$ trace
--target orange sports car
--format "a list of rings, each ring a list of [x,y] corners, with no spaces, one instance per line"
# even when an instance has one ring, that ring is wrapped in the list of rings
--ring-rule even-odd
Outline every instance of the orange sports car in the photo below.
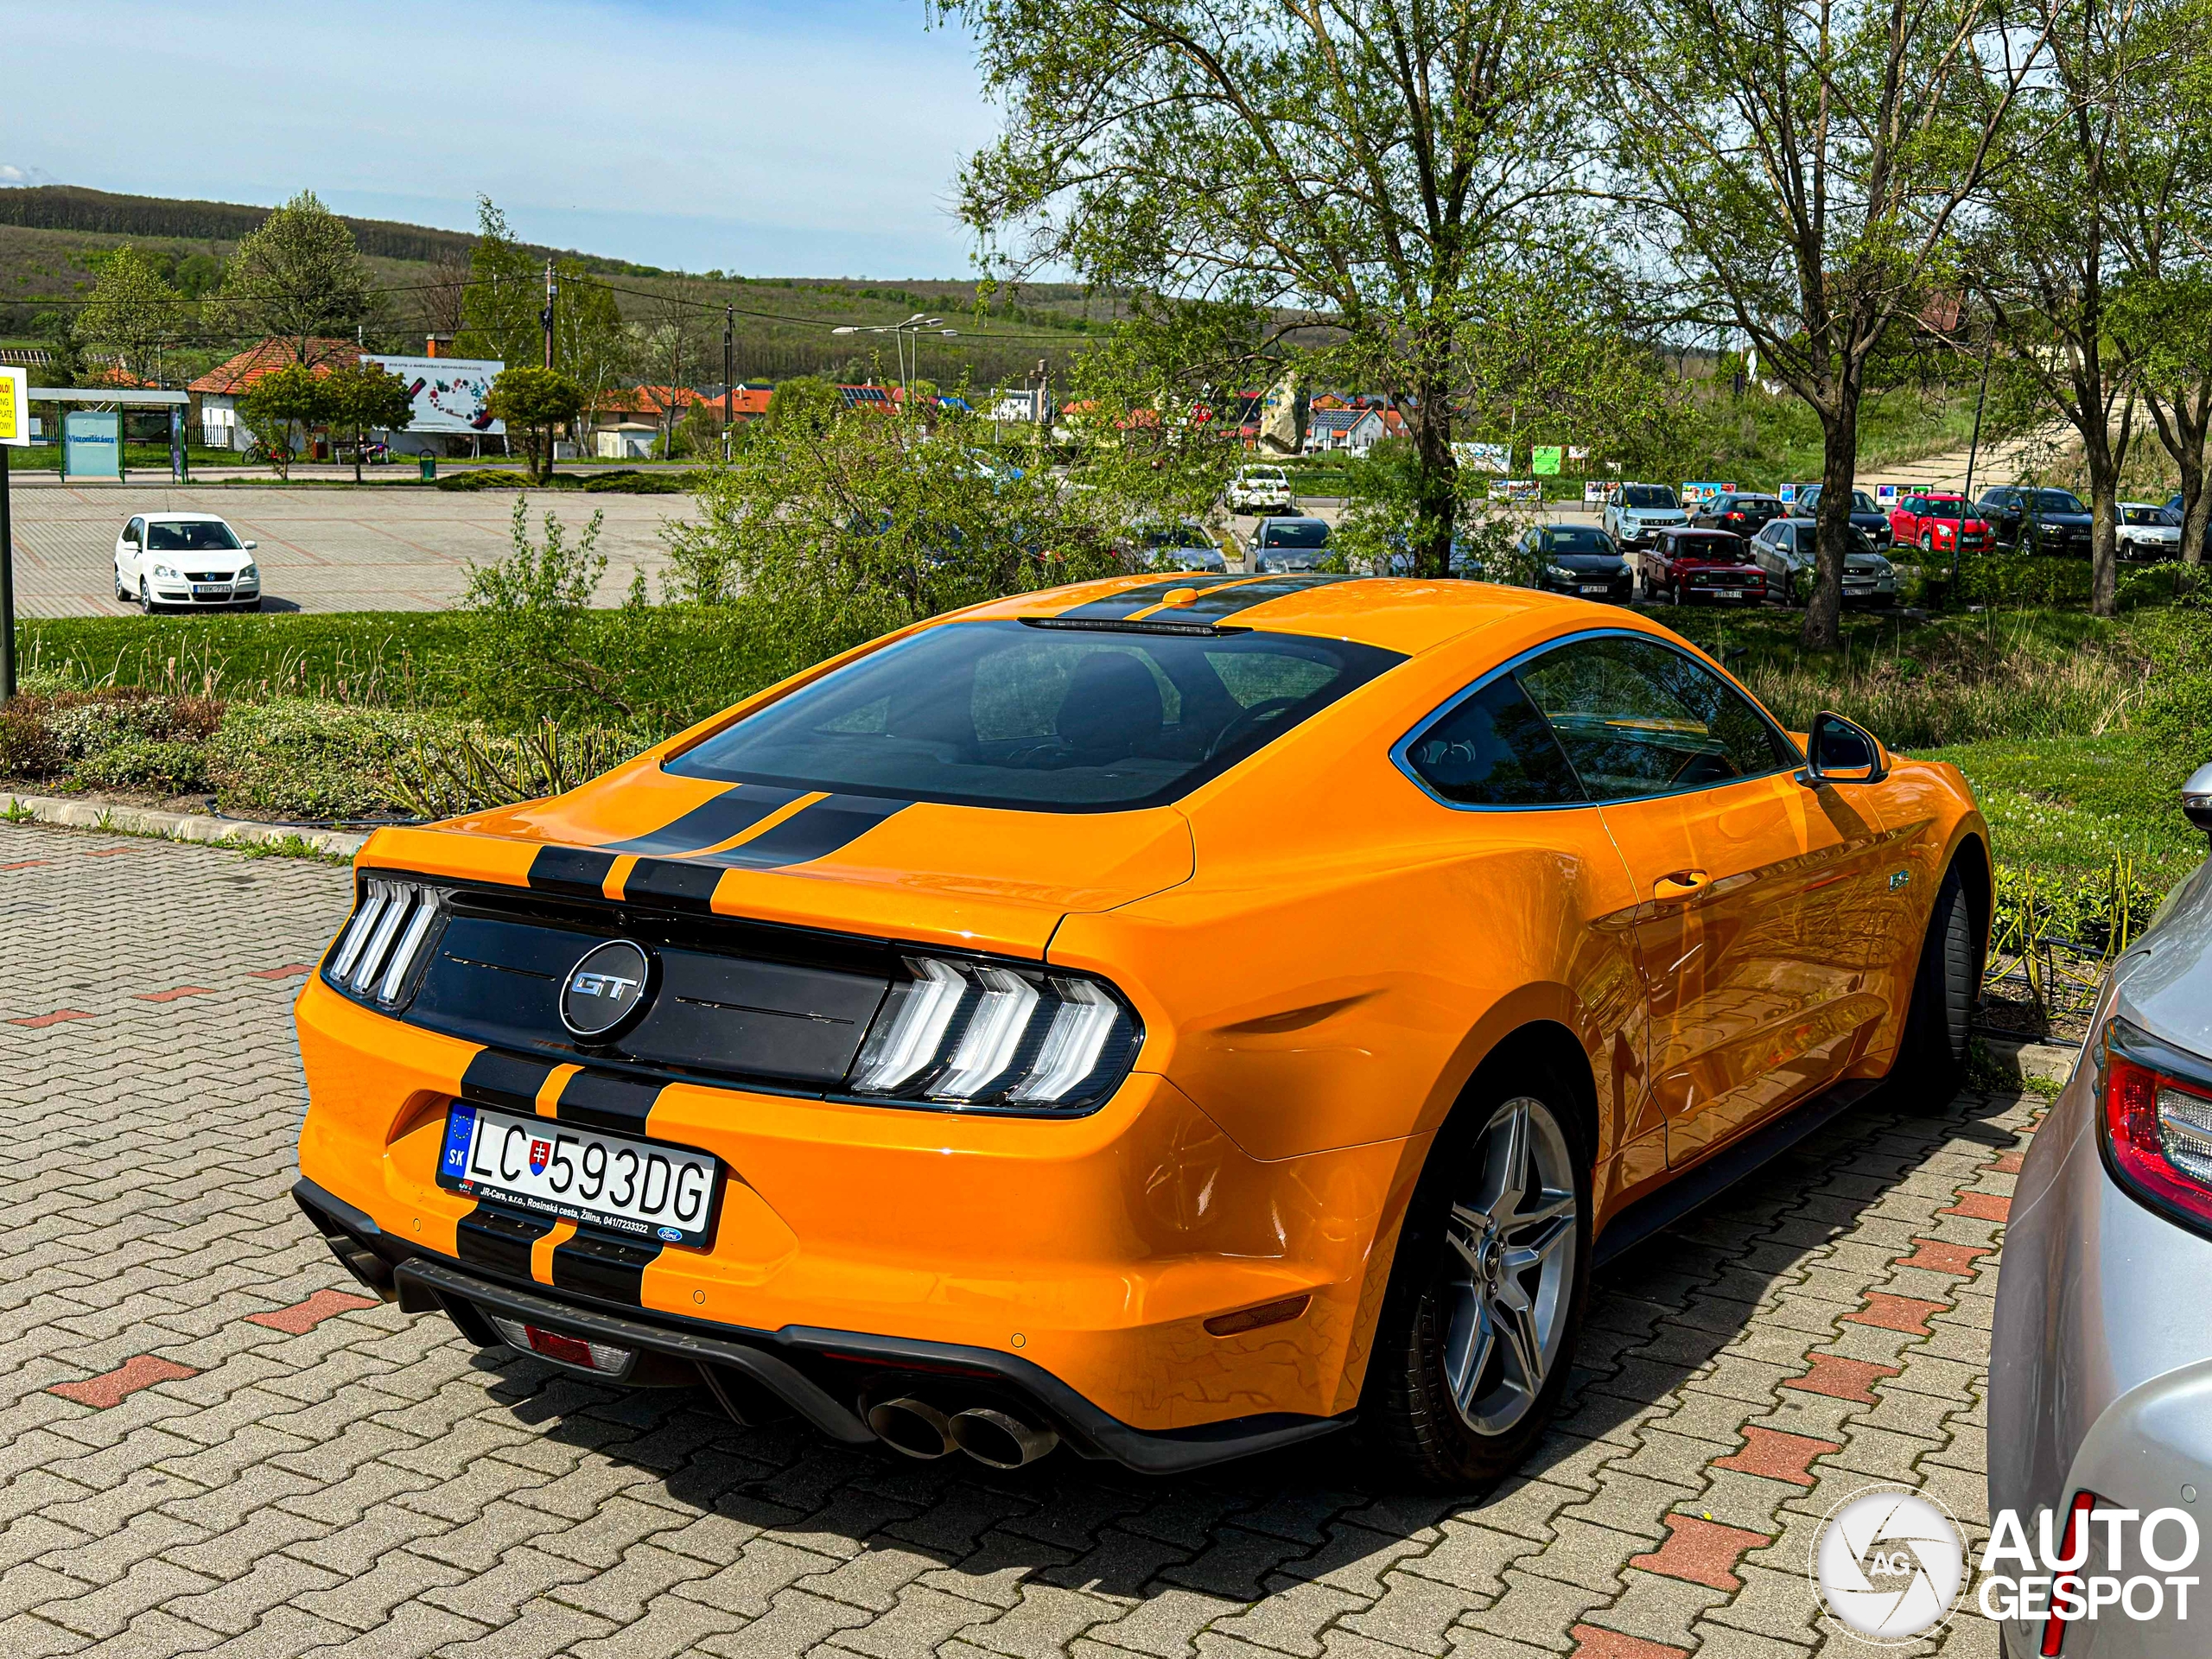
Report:
[[[1465,1484],[1510,1470],[1540,1432],[1567,1378],[1590,1274],[1887,1078],[1945,1093],[1960,1076],[1990,910],[1987,830],[1956,770],[1905,760],[1834,715],[1792,736],[1708,658],[1640,618],[1580,601],[1470,582],[1307,576],[1121,578],[1004,600],[913,626],[783,683],[563,797],[372,837],[359,859],[356,906],[296,1008],[308,1088],[297,1199],[350,1270],[410,1311],[443,1311],[467,1337],[620,1384],[702,1384],[743,1421],[791,1413],[836,1439],[1014,1466],[1054,1448],[1175,1471],[1362,1424],[1421,1479]]]

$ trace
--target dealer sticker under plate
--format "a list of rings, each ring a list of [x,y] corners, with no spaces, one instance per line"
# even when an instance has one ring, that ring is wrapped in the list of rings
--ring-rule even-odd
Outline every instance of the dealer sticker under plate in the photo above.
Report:
[[[519,1116],[458,1102],[449,1109],[436,1176],[438,1185],[462,1194],[505,1203],[532,1213],[583,1223],[633,1237],[703,1247],[710,1239],[721,1175],[717,1159],[691,1149],[599,1132],[540,1117]]]

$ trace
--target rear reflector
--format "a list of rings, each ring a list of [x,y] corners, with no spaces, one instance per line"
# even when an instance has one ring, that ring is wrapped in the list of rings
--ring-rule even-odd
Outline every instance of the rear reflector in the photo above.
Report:
[[[618,1376],[627,1370],[635,1356],[635,1351],[592,1341],[493,1315],[492,1322],[507,1344],[519,1351],[531,1353],[552,1362],[603,1376]]]
[[[2096,1494],[2086,1489],[2075,1492],[2069,1511],[2057,1560],[2079,1567],[2085,1564],[2089,1541],[2086,1534],[2090,1511],[2105,1503]],[[2056,1659],[2060,1656],[2069,1620],[2062,1619],[2057,1611],[2057,1595],[2063,1590],[2078,1601],[2082,1591],[2082,1579],[2078,1573],[2061,1572],[2053,1579],[2051,1610],[2046,1617],[2038,1651],[2039,1659]]]
[[[1204,1322],[1206,1332],[1217,1337],[1229,1336],[1294,1319],[1303,1313],[1310,1301],[1310,1295],[1303,1294],[1233,1313],[1210,1318]]]

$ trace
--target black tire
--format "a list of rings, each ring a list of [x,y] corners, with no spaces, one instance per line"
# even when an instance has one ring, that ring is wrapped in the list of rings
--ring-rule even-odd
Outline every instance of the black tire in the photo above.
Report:
[[[1932,1109],[1947,1104],[1964,1084],[1973,1013],[1980,989],[1982,943],[1955,866],[1946,871],[1931,909],[1914,982],[1904,1033],[1892,1076],[1914,1096]]]
[[[1515,1471],[1548,1426],[1571,1370],[1586,1300],[1591,1246],[1591,1169],[1567,1088],[1548,1068],[1515,1066],[1478,1077],[1437,1138],[1402,1226],[1363,1390],[1363,1421],[1368,1439],[1409,1481],[1423,1488],[1465,1491],[1484,1488]],[[1491,1235],[1471,1234],[1464,1220],[1484,1207],[1466,1202],[1471,1181],[1482,1181],[1495,1155],[1501,1122],[1516,1110],[1526,1113],[1531,1150],[1545,1137],[1564,1152],[1564,1167],[1537,1183],[1539,1211],[1573,1193],[1563,1230],[1542,1221],[1509,1222]],[[1531,1311],[1517,1343],[1494,1320],[1476,1373],[1463,1393],[1453,1387],[1451,1362],[1471,1351],[1462,1321],[1469,1307],[1496,1306],[1482,1287],[1477,1258],[1504,1264],[1507,1240],[1548,1243],[1535,1265],[1514,1276],[1493,1270],[1493,1292],[1515,1276]],[[1550,1354],[1533,1392],[1519,1386],[1516,1356],[1529,1350],[1531,1338]],[[1488,1407],[1503,1421],[1486,1429],[1472,1420]],[[1465,1249],[1470,1236],[1495,1236],[1495,1249]],[[1553,1278],[1550,1265],[1564,1249],[1573,1254]]]
[[[158,607],[151,598],[149,587],[143,575],[140,579],[137,600],[142,613],[149,617],[157,613]]]

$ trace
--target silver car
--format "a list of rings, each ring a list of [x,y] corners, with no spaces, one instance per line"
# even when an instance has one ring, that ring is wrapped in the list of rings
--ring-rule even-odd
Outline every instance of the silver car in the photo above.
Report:
[[[1687,524],[1688,517],[1672,487],[1664,485],[1630,482],[1618,485],[1608,493],[1601,517],[1602,528],[1618,545],[1633,548],[1649,546],[1658,529]]]
[[[2033,1137],[2012,1202],[1995,1309],[1988,1415],[1988,1494],[1993,1525],[2011,1511],[2039,1559],[2045,1525],[2059,1567],[2088,1548],[2069,1609],[2144,1575],[2161,1580],[2162,1611],[2149,1617],[2150,1589],[2138,1588],[2132,1610],[2107,1600],[2095,1618],[2050,1619],[2050,1563],[1999,1570],[2043,1574],[2044,1591],[2001,1626],[2007,1659],[2058,1654],[2062,1659],[2197,1659],[2212,1649],[2212,1599],[2197,1592],[2177,1618],[2167,1573],[2212,1579],[2202,1563],[2162,1568],[2200,1529],[2212,1535],[2212,872],[2202,864],[2171,893],[2149,930],[2112,969],[2075,1072]],[[2212,833],[2212,765],[2184,785],[2183,808],[2193,823]],[[2143,1523],[2159,1510],[2174,1512],[2148,1538]]]

